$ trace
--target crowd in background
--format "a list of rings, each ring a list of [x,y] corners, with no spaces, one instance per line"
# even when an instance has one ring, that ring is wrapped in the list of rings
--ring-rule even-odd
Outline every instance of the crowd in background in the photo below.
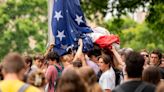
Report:
[[[101,49],[98,45],[94,44],[94,48],[90,51],[86,53],[82,53],[82,46],[83,48],[82,40],[79,40],[79,47],[76,53],[75,53],[70,50],[66,55],[60,56],[55,52],[50,50],[44,55],[38,54],[33,57],[26,55],[21,55],[17,53],[11,53],[7,54],[1,62],[0,67],[0,80],[1,78],[0,87],[0,92],[164,92],[164,81],[163,83],[164,75],[164,54],[159,50],[153,50],[150,52],[146,51],[146,49],[142,50],[139,52],[134,51],[130,48],[124,48],[116,50],[114,46],[110,49]]]

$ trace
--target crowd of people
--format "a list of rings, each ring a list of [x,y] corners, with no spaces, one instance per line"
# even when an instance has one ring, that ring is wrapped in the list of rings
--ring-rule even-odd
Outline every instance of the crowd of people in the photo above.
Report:
[[[32,57],[28,55],[23,55],[16,53],[10,53],[5,56],[1,62],[0,67],[0,92],[164,92],[164,81],[163,83],[164,75],[164,54],[159,50],[153,50],[152,52],[148,52],[145,50],[141,50],[139,53],[130,48],[125,48],[116,50],[114,46],[110,49],[101,49],[98,45],[94,44],[94,48],[90,51],[86,53],[82,52],[83,45],[82,40],[79,40],[79,47],[76,53],[69,51],[64,55],[60,56],[55,52],[50,50],[44,55],[39,54]]]

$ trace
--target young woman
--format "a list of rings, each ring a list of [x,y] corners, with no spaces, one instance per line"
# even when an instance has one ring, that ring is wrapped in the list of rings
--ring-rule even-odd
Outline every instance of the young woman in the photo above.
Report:
[[[99,83],[104,92],[111,92],[113,88],[114,90],[115,87],[115,79],[116,81],[115,73],[112,66],[113,66],[113,61],[111,56],[106,54],[102,54],[99,58],[99,65],[100,69],[102,72],[102,74],[99,80]]]

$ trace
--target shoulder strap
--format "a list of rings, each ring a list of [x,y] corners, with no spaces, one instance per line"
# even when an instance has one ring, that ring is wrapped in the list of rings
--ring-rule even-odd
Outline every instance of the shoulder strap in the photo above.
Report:
[[[62,71],[58,66],[54,65],[57,70],[58,71]]]
[[[119,85],[121,81],[122,72],[119,70],[115,68],[113,68],[115,75],[115,79],[116,77],[115,82],[115,86]]]
[[[23,86],[22,85],[18,92],[25,92],[25,91],[30,85],[25,83]]]
[[[1,90],[0,88],[0,92],[3,92]]]
[[[146,86],[146,85],[143,81],[142,84],[139,85],[134,92],[142,92],[143,90]]]

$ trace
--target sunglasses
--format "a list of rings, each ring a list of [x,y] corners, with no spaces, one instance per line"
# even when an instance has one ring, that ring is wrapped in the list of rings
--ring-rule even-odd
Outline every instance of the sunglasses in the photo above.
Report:
[[[144,56],[148,57],[150,56],[146,54],[142,54],[142,56]]]

